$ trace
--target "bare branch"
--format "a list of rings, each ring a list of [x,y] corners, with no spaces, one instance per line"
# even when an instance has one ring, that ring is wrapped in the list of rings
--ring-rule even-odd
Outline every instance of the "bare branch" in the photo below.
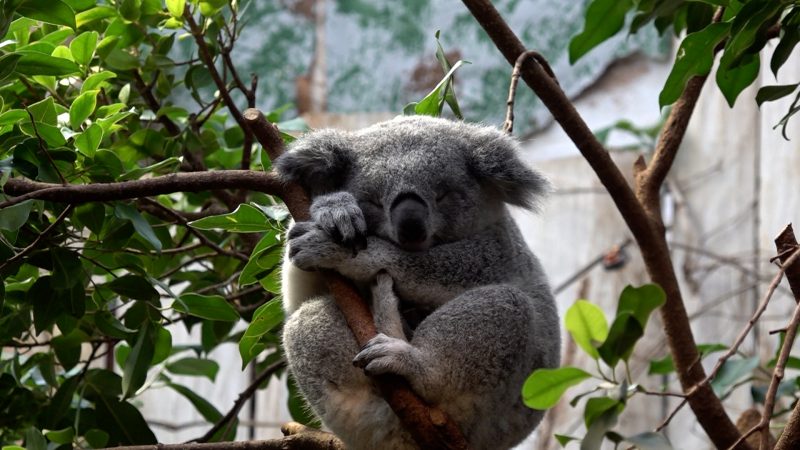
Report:
[[[514,112],[514,104],[518,82],[521,74],[521,67],[525,60],[530,57],[536,60],[554,81],[558,83],[556,78],[546,59],[539,53],[535,51],[526,51],[517,58],[513,68],[510,82],[508,99],[506,104],[507,108],[506,116],[503,127],[503,131],[509,135],[513,134]]]
[[[232,188],[247,189],[281,197],[284,192],[282,185],[274,174],[255,171],[228,170],[170,174],[158,177],[124,182],[62,185],[33,181],[22,178],[11,178],[3,187],[3,193],[16,197],[0,203],[0,209],[31,199],[39,199],[64,203],[77,204],[95,201],[109,201],[139,198],[179,192],[190,192],[211,191]]]

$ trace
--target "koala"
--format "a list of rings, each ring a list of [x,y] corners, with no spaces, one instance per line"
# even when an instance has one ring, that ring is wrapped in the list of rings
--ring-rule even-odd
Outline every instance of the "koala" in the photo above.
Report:
[[[321,129],[298,140],[274,164],[281,179],[301,184],[312,198],[310,221],[294,223],[288,233],[283,270],[283,300],[287,318],[282,335],[290,371],[313,412],[351,449],[418,449],[367,374],[395,374],[404,377],[424,401],[445,411],[459,426],[472,449],[508,449],[523,440],[541,420],[543,412],[526,408],[521,399],[521,386],[534,369],[555,367],[559,363],[560,337],[556,307],[542,267],[526,245],[506,205],[535,209],[539,198],[549,189],[548,180],[519,161],[516,141],[493,128],[422,116],[399,117],[353,133]],[[371,306],[379,334],[360,349],[328,291],[321,270],[333,270],[354,281]]]

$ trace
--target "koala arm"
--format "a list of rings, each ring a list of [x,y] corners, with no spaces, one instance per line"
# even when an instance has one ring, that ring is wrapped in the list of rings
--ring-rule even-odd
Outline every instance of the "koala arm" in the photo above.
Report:
[[[357,282],[370,282],[381,269],[387,272],[395,282],[395,288],[402,298],[421,304],[438,305],[473,287],[494,284],[514,284],[524,289],[529,274],[535,273],[537,269],[528,250],[514,235],[514,226],[502,221],[469,239],[435,245],[426,250],[415,252],[403,250],[391,242],[374,236],[367,237],[367,248],[356,253],[338,244],[323,229],[313,222],[297,223],[289,233],[289,256],[296,265],[304,270],[323,269],[332,269]]]

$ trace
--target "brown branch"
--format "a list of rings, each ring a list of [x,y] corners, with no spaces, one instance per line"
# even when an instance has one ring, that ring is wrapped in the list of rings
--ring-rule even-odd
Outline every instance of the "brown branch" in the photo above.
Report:
[[[387,402],[403,424],[406,429],[423,449],[454,449],[466,450],[468,447],[459,427],[439,409],[427,405],[413,393],[405,380],[397,376],[385,375],[374,378]],[[376,333],[374,321],[365,301],[361,298],[353,284],[342,276],[334,273],[327,273],[327,285],[353,333],[359,346],[365,345]],[[250,129],[273,160],[283,152],[283,142],[276,127],[268,122],[258,110],[248,109],[245,113],[244,118]],[[287,184],[283,199],[295,220],[308,220],[310,202],[303,189],[295,184]]]
[[[642,205],[643,199],[637,197],[607,152],[593,134],[576,110],[573,104],[540,64],[528,58],[522,67],[522,77],[550,111],[593,169],[611,197],[639,246],[650,278],[664,289],[667,299],[660,311],[668,343],[684,393],[706,378],[702,365],[695,363],[700,360],[660,220],[654,220],[650,211],[658,211],[654,204]],[[720,401],[708,384],[703,384],[694,395],[689,397],[689,403],[702,427],[716,446],[725,448],[738,440],[740,434],[728,416]],[[490,2],[486,0],[462,0],[510,64],[514,64],[519,56],[527,50]],[[749,449],[748,444],[739,444],[738,449]],[[681,122],[676,121],[674,127],[681,126]]]
[[[241,128],[246,131],[247,127],[240,111],[231,97],[226,84],[220,75],[215,64],[209,48],[205,40],[203,30],[199,27],[192,14],[188,2],[184,12],[184,18],[198,47],[198,51],[199,55],[209,72],[226,106],[234,119]]]
[[[73,205],[68,205],[62,212],[53,222],[39,234],[37,236],[34,241],[18,253],[14,255],[0,265],[0,270],[20,259],[34,250],[39,243],[59,224],[70,214],[73,208]]]
[[[786,276],[796,302],[800,305],[800,264],[795,264],[789,267],[785,267],[788,263],[787,252],[797,248],[798,244],[794,235],[791,224],[789,224],[778,236],[775,240],[776,248],[781,255],[780,259],[785,269]],[[795,406],[774,449],[777,450],[791,450],[800,440],[800,401]],[[789,329],[786,330],[788,335]]]
[[[777,392],[780,383],[784,377],[786,364],[790,355],[800,321],[800,303],[798,303],[791,319],[787,326],[787,329],[783,344],[776,363],[768,390],[765,397],[764,410],[759,426],[761,430],[760,450],[771,450],[770,443],[772,437],[769,431],[769,424],[771,420],[774,409]]]
[[[160,211],[165,214],[161,217],[167,216],[176,221],[187,229],[190,233],[194,235],[207,247],[211,248],[218,254],[236,258],[242,261],[248,261],[249,257],[245,254],[224,249],[209,239],[199,230],[188,225],[188,220],[176,211],[163,205],[157,201],[147,198],[140,199],[143,203],[151,205],[155,211]]]
[[[521,74],[521,67],[525,60],[530,57],[536,60],[554,81],[558,83],[556,78],[546,59],[539,53],[535,51],[526,51],[519,56],[515,62],[513,68],[510,82],[508,98],[506,103],[507,107],[506,116],[503,127],[503,131],[509,135],[513,134],[514,114],[514,104],[518,82]]]
[[[0,203],[0,209],[31,199],[35,199],[74,204],[96,201],[109,201],[139,198],[179,192],[195,192],[234,188],[247,189],[281,197],[284,193],[283,186],[274,174],[255,171],[228,170],[169,174],[159,177],[122,182],[62,185],[33,181],[22,178],[11,178],[3,187],[3,193],[16,197]]]
[[[321,432],[315,433],[304,433],[288,436],[278,439],[230,442],[198,443],[158,444],[114,447],[100,450],[345,450],[340,442],[332,435]]]
[[[180,127],[168,117],[162,114],[158,115],[161,105],[151,91],[151,86],[146,83],[142,78],[140,73],[137,69],[132,71],[133,76],[134,86],[142,97],[146,105],[151,109],[153,113],[157,115],[157,119],[171,136],[175,137],[181,134]]]
[[[244,391],[240,393],[232,408],[218,421],[214,425],[211,429],[202,436],[189,442],[195,442],[202,443],[207,442],[219,431],[225,426],[235,420],[244,404],[253,396],[261,384],[279,370],[286,366],[286,361],[282,359],[273,363],[263,370]]]

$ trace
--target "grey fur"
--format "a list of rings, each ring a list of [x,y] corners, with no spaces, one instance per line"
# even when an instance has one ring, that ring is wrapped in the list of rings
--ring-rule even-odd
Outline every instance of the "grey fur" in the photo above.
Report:
[[[494,129],[427,117],[400,117],[351,134],[327,130],[313,133],[296,142],[289,152],[276,161],[276,168],[285,179],[299,182],[313,192],[312,221],[295,224],[290,231],[284,268],[284,303],[288,317],[284,330],[284,345],[290,368],[313,411],[352,449],[412,449],[417,448],[361,368],[371,374],[392,373],[404,376],[423,399],[444,409],[459,425],[473,449],[504,449],[519,443],[539,422],[543,414],[523,406],[520,387],[533,369],[557,366],[560,342],[556,308],[543,270],[524,242],[507,209],[506,203],[532,208],[548,187],[547,180],[517,159],[517,142]],[[312,269],[332,269],[355,281],[370,299],[379,334],[360,350],[320,278]]]

